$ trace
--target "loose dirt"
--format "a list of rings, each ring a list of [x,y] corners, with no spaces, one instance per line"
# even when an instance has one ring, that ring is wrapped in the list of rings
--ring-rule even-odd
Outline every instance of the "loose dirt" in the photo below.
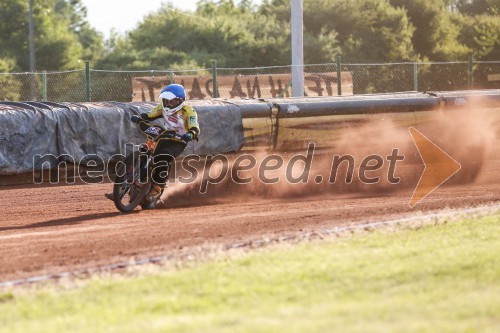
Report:
[[[4,186],[0,190],[0,282],[33,276],[105,265],[133,258],[137,259],[166,254],[194,246],[209,244],[230,244],[268,236],[283,235],[412,215],[444,209],[471,207],[500,202],[500,155],[498,151],[498,130],[489,122],[464,116],[456,118],[450,126],[449,118],[436,119],[434,124],[423,124],[417,128],[466,167],[415,207],[409,208],[408,203],[424,167],[407,131],[402,131],[385,122],[382,128],[369,123],[372,141],[362,134],[364,130],[343,134],[337,146],[313,158],[308,183],[291,184],[285,181],[286,169],[267,172],[267,177],[281,176],[281,181],[274,185],[264,184],[258,180],[258,169],[239,172],[240,177],[253,176],[253,183],[243,185],[234,183],[229,176],[217,185],[209,184],[206,194],[199,194],[199,182],[171,186],[164,195],[165,204],[158,209],[124,214],[118,212],[113,203],[104,197],[104,193],[111,190],[113,184]],[[395,175],[402,180],[396,185],[387,181],[388,164],[386,160],[382,169],[366,173],[371,177],[380,177],[378,184],[366,185],[358,180],[360,161],[369,154],[379,154],[385,159],[395,147],[406,157],[396,169]],[[352,183],[345,184],[346,166],[340,167],[336,184],[329,184],[332,158],[336,155],[351,154],[356,158]],[[292,171],[295,176],[300,175],[304,166],[300,161]],[[267,156],[263,153],[255,157],[258,164]],[[284,154],[284,166],[294,157]]]

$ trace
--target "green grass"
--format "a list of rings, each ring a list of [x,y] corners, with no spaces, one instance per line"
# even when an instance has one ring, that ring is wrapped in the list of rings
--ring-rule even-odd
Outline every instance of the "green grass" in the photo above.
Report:
[[[239,255],[236,259],[225,258],[188,267],[132,277],[90,279],[81,287],[64,288],[55,286],[32,290],[23,289],[0,293],[0,332],[260,332],[500,332],[500,214],[491,217],[423,228],[418,230],[381,231],[328,241],[303,243],[295,246],[276,247]]]

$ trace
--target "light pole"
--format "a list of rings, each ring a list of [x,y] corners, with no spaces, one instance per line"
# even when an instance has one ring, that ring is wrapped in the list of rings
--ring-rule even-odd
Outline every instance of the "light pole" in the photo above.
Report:
[[[291,0],[291,36],[292,58],[292,97],[304,97],[304,84],[303,49],[303,0]]]
[[[35,53],[34,34],[33,9],[33,0],[29,0],[29,52],[30,72],[32,75],[30,83],[31,91],[31,99],[36,100],[37,93],[36,90],[35,72],[36,70]]]

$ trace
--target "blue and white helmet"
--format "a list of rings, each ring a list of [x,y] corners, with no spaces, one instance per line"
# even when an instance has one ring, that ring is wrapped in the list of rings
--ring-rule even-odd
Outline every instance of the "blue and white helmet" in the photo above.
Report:
[[[177,84],[171,84],[163,88],[159,96],[164,111],[166,115],[170,115],[175,113],[181,109],[184,105],[186,96],[184,86]]]

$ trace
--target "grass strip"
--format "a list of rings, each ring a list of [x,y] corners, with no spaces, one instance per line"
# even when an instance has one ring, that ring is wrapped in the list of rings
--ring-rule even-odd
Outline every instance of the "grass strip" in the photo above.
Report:
[[[60,285],[0,292],[0,332],[279,332],[479,332],[500,332],[500,214],[489,217],[421,228],[417,230],[379,231],[344,238],[273,247],[176,269],[169,269],[133,277],[94,277],[79,287],[66,288]]]

